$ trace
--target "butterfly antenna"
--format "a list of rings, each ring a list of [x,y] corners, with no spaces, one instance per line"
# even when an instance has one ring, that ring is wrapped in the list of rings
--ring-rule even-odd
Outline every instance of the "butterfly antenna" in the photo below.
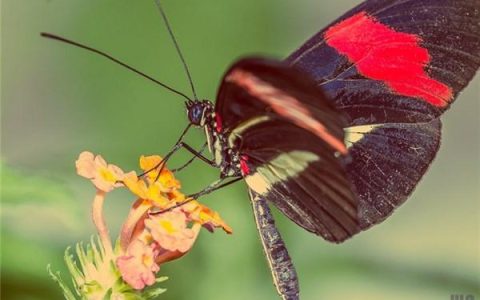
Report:
[[[156,5],[163,19],[177,52],[181,61],[183,65],[190,84],[193,95],[195,100],[198,100],[196,92],[190,72],[185,59],[181,51],[174,34],[168,20],[164,10],[163,9],[160,0],[155,0]]]
[[[47,38],[66,43],[86,50],[100,55],[118,64],[139,75],[157,84],[174,93],[183,97],[188,100],[191,100],[188,96],[181,92],[167,85],[144,73],[136,69],[117,59],[106,53],[88,46],[79,43],[59,36],[53,34],[41,32],[41,36]]]

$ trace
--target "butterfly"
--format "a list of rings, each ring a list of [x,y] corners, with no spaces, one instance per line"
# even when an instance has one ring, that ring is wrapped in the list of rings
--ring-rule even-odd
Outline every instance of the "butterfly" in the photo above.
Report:
[[[346,13],[316,34],[283,61],[262,57],[246,57],[234,62],[224,75],[219,87],[215,103],[197,98],[193,87],[194,99],[173,90],[185,98],[189,124],[166,159],[181,147],[220,170],[220,180],[193,196],[200,196],[238,180],[244,180],[248,187],[261,237],[279,293],[286,299],[297,299],[298,286],[294,269],[285,247],[271,217],[267,203],[271,203],[296,224],[330,242],[339,243],[384,220],[407,199],[429,167],[439,148],[441,136],[441,122],[439,118],[450,106],[474,76],[480,65],[480,0],[367,0]],[[185,143],[182,138],[192,126],[203,128],[212,158],[206,157]],[[170,29],[165,14],[161,8],[162,16]],[[63,39],[84,48],[88,47]],[[47,37],[62,39],[45,33]],[[108,55],[94,51],[113,60]]]
[[[235,62],[225,74],[219,88],[215,105],[208,101],[193,101],[187,104],[190,123],[205,128],[210,147],[222,175],[226,177],[242,176],[250,189],[278,207],[284,214],[297,224],[329,241],[338,243],[384,220],[407,199],[432,162],[439,147],[441,132],[440,116],[449,108],[459,93],[474,76],[480,64],[480,1],[432,1],[406,0],[384,1],[370,0],[362,3],[319,32],[283,61],[256,57],[248,57]]]
[[[472,79],[480,65],[480,1],[424,0],[404,0],[386,1],[370,0],[362,3],[316,34],[283,61],[254,57],[244,58],[234,63],[223,77],[214,107],[209,103],[191,103],[189,112],[203,111],[189,116],[190,122],[204,127],[221,171],[226,176],[241,176],[248,185],[261,237],[279,293],[287,299],[296,299],[298,292],[295,271],[279,234],[273,226],[265,201],[272,203],[296,224],[331,242],[338,243],[384,220],[407,199],[429,167],[439,148],[441,136],[441,122],[439,118],[451,105],[459,93]]]

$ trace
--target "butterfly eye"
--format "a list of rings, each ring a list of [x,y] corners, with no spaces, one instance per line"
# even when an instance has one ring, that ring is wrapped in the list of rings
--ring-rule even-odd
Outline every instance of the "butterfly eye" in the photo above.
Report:
[[[193,117],[196,119],[200,119],[202,114],[202,110],[201,107],[195,107],[195,109],[193,111]]]
[[[189,119],[193,124],[198,125],[201,123],[204,109],[202,106],[198,105],[195,105],[190,107],[188,114]]]

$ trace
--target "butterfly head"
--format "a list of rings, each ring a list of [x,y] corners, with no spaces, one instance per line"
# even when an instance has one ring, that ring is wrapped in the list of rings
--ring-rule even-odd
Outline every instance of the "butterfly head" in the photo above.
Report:
[[[212,114],[213,110],[213,106],[211,102],[207,100],[201,100],[203,101],[195,100],[190,100],[186,102],[187,114],[188,118],[191,124],[201,127],[205,126],[207,118]]]

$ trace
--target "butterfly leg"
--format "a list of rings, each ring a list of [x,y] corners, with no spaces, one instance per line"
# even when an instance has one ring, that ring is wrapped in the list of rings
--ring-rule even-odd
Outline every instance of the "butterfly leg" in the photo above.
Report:
[[[175,205],[168,208],[160,211],[152,212],[149,214],[154,215],[164,213],[172,210],[185,204],[197,199],[201,196],[205,195],[222,188],[232,184],[239,181],[243,179],[243,177],[237,177],[225,183],[221,183],[226,179],[222,178],[214,182],[201,191],[187,196],[187,198],[185,201],[175,204]]]
[[[231,180],[227,182],[223,183],[224,179],[226,178],[222,178],[214,182],[199,192],[189,195],[188,194],[188,198],[192,198],[196,199],[202,196],[227,186],[239,181],[243,179],[243,177],[236,177]]]
[[[160,162],[150,169],[149,169],[137,176],[141,177],[160,167],[161,166],[159,173],[160,174],[169,158],[177,151],[181,149],[182,147],[183,139],[193,124],[189,123],[183,131],[177,141],[172,148],[165,156]]]
[[[211,166],[216,167],[217,167],[216,163],[214,161],[207,158],[197,151],[192,147],[185,143],[181,141],[165,156],[165,158],[153,168],[144,173],[144,174],[151,171],[152,170],[160,167],[160,169],[156,178],[155,181],[160,177],[160,175],[168,160],[175,152],[182,148],[186,149],[188,151],[194,155],[197,158]]]
[[[191,163],[195,158],[199,158],[203,161],[212,166],[216,166],[215,162],[205,157],[201,154],[206,145],[204,145],[200,152],[195,150],[194,148],[183,142],[183,139],[192,125],[190,122],[183,131],[175,144],[172,148],[164,157],[160,162],[150,169],[137,176],[141,177],[150,172],[159,168],[160,168],[159,173],[158,171],[159,176],[167,162],[170,157],[176,152],[182,148],[184,148],[195,156],[183,166],[180,168],[182,169]]]
[[[179,172],[192,163],[197,157],[196,155],[195,155],[191,158],[185,163],[179,167],[170,170],[174,173]],[[207,143],[204,143],[204,144],[200,150],[197,152],[200,154],[202,154],[205,149],[207,145]]]
[[[212,160],[202,155],[201,152],[198,151],[194,149],[194,148],[183,142],[180,142],[178,146],[181,148],[183,147],[183,148],[191,153],[197,158],[198,158],[209,165],[213,167],[218,167],[216,163]]]

